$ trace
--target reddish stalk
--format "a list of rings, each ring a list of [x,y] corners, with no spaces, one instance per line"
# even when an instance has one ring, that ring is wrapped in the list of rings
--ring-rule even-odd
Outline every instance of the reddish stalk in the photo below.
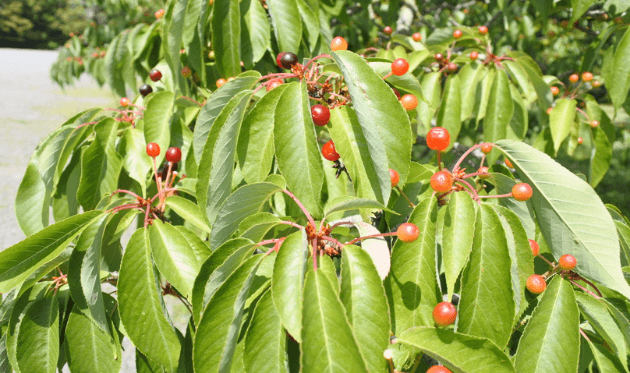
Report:
[[[482,147],[480,146],[489,145],[496,146],[492,143],[481,143],[475,145],[467,150],[460,158],[454,166],[452,170],[453,170],[454,173],[456,169],[457,171],[459,167],[466,157],[476,149]]]
[[[152,157],[153,167],[156,184],[157,185],[158,195],[161,193],[161,183],[158,176],[156,158],[154,157]]]
[[[340,221],[342,222],[338,222],[331,226],[331,230],[339,226],[346,225],[350,225],[354,226],[355,224],[355,223],[347,221]]]
[[[318,266],[317,265],[317,258],[318,244],[318,240],[316,235],[312,240],[312,258],[314,271],[317,271]]]
[[[437,158],[439,171],[443,170],[442,169],[441,155],[441,151],[439,150],[437,150]]]
[[[382,79],[385,80],[393,75],[393,72],[390,71],[387,75],[383,76]]]
[[[469,183],[462,179],[456,178],[453,179],[458,182],[459,182],[465,186],[471,193],[472,191],[471,196],[472,196],[474,200],[479,202],[479,196],[475,189]]]
[[[579,328],[580,333],[584,338],[590,342],[591,342],[591,341],[587,335],[585,334],[581,328]]]
[[[596,290],[599,296],[599,297],[603,297],[602,293],[599,290],[594,284],[582,277],[578,275],[577,274],[577,279],[581,281],[583,281]]]
[[[337,240],[332,237],[328,236],[322,236],[321,238],[324,240],[331,242],[335,244],[341,249],[341,248],[346,245]]]
[[[400,187],[397,186],[395,187],[406,200],[410,206],[411,208],[415,208],[417,206],[410,201],[410,200],[402,190]]]
[[[296,202],[298,206],[303,212],[307,218],[310,224],[314,227],[316,227],[315,221],[314,220],[308,211],[305,207],[294,194],[293,194],[289,191],[285,189],[281,191],[286,194]]]
[[[537,254],[538,257],[542,259],[550,265],[550,266],[555,267],[555,264],[551,262],[543,256],[539,254],[538,256]]]
[[[299,229],[305,229],[304,227],[296,223],[289,221],[281,221],[280,224],[283,224],[292,226]]]
[[[303,71],[304,72],[305,72],[308,66],[315,61],[321,58],[327,58],[332,59],[332,57],[330,55],[326,54],[321,54],[321,55],[314,57],[308,61],[306,65],[304,66]]]
[[[511,192],[506,194],[500,195],[492,195],[482,196],[478,196],[478,198],[499,198],[512,197],[512,193]]]
[[[387,233],[383,233],[365,236],[356,238],[353,240],[345,244],[347,245],[351,245],[359,241],[371,238],[376,238],[390,236],[397,236],[397,232],[391,232]]]
[[[183,98],[201,107],[204,105],[191,98],[185,96],[181,96],[181,98]]]
[[[143,199],[140,196],[130,191],[121,189],[119,189],[111,193],[111,197],[112,196],[118,193],[125,193],[133,196],[138,199]]]

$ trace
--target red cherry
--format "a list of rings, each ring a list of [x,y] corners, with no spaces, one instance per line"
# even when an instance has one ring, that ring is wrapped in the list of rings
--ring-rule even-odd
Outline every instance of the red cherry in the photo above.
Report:
[[[455,39],[459,39],[463,36],[463,32],[462,31],[457,29],[453,32],[453,36]]]
[[[181,153],[181,149],[177,147],[170,147],[167,151],[165,157],[168,162],[174,163],[178,163],[181,159],[182,155]]]
[[[451,373],[453,372],[443,366],[435,365],[428,369],[426,373]]]
[[[433,318],[436,324],[441,327],[445,327],[450,325],[454,323],[456,319],[457,315],[457,311],[453,304],[445,301],[440,303],[436,305],[433,311]]]
[[[315,125],[320,126],[324,126],[329,122],[330,116],[330,112],[328,108],[322,105],[319,104],[312,106],[311,110],[312,118],[312,119]]]
[[[416,33],[413,34],[412,37],[414,41],[419,42],[422,40],[422,36],[421,34],[416,32]]]
[[[447,71],[450,72],[456,72],[458,69],[458,65],[452,62],[451,62],[447,64]]]
[[[189,78],[192,74],[192,73],[191,69],[187,67],[183,67],[181,71],[182,76],[185,78]]]
[[[393,188],[397,186],[399,182],[400,178],[399,174],[396,170],[390,169],[389,172],[390,172],[391,186]]]
[[[156,143],[148,143],[146,146],[146,151],[148,156],[153,157],[158,157],[161,151],[160,146]]]
[[[433,190],[440,193],[444,193],[450,191],[453,185],[453,177],[448,171],[444,170],[443,171],[439,171],[432,175],[430,179],[430,184]]]
[[[391,65],[391,70],[393,74],[397,76],[401,76],[407,73],[409,69],[409,63],[403,58],[399,58],[395,60],[394,60]]]
[[[434,55],[434,59],[439,62],[443,61],[444,57],[441,53],[438,53]]]
[[[397,231],[397,235],[399,239],[403,242],[408,243],[415,241],[419,235],[419,231],[418,227],[414,224],[410,223],[403,223],[398,227]]]
[[[332,139],[322,146],[322,154],[324,158],[330,161],[337,161],[340,157],[340,156],[336,151],[333,141]]]
[[[270,81],[266,88],[267,92],[283,84],[283,81],[280,79],[274,79]]]
[[[570,74],[569,80],[571,83],[575,83],[578,82],[579,78],[578,74],[572,74],[571,76]]]
[[[472,51],[470,54],[471,61],[472,60],[474,61],[477,60],[479,55],[477,51]]]
[[[478,29],[479,33],[483,35],[486,35],[488,32],[488,27],[484,26],[480,26]]]
[[[433,150],[443,151],[447,149],[450,144],[450,135],[448,131],[444,128],[440,127],[433,127],[427,134],[426,141],[429,148]]]
[[[551,87],[551,91],[553,95],[553,96],[557,96],[560,92],[559,88],[555,86],[553,86]]]
[[[537,256],[539,253],[539,245],[535,240],[529,239],[528,242],[529,240],[530,247],[534,256]]]
[[[223,86],[227,81],[225,79],[221,78],[217,80],[216,83],[217,88],[219,88]]]
[[[392,87],[393,92],[394,92],[397,97],[398,100],[400,100],[401,96],[400,92],[395,88]]]
[[[564,270],[571,270],[575,268],[577,264],[577,261],[575,257],[569,254],[564,254],[566,255],[561,256],[559,260],[559,267]]]
[[[593,77],[593,74],[590,72],[585,72],[583,73],[582,74],[582,79],[584,82],[588,82],[592,81]]]
[[[391,35],[393,33],[393,29],[389,26],[385,26],[387,27],[384,27],[383,32],[387,35]]]
[[[408,111],[414,110],[417,106],[418,105],[418,101],[416,97],[414,95],[410,94],[405,94],[405,95],[401,97],[400,101],[404,109]]]
[[[128,98],[124,97],[120,99],[120,105],[124,107],[125,107],[129,106],[131,102],[130,101]]]
[[[282,52],[277,55],[276,63],[277,62],[278,67],[285,69],[290,69],[295,65],[298,63],[298,57],[294,53],[288,52]]]
[[[155,82],[159,81],[162,77],[162,73],[158,70],[156,69],[152,69],[149,74],[151,80]]]
[[[344,37],[338,36],[334,38],[333,39],[330,46],[332,51],[348,50],[348,44]]]
[[[485,154],[489,154],[492,150],[492,145],[488,144],[481,146],[481,151]]]
[[[546,283],[544,278],[540,275],[535,274],[530,276],[527,280],[526,285],[527,289],[532,293],[537,295],[543,293],[546,288]]]
[[[140,85],[139,90],[140,94],[144,97],[145,97],[151,93],[153,92],[153,90],[151,86],[147,84],[145,84],[141,86]]]
[[[532,194],[532,189],[530,185],[526,183],[518,183],[513,186],[512,190],[512,194],[514,198],[518,201],[526,201],[531,198]]]

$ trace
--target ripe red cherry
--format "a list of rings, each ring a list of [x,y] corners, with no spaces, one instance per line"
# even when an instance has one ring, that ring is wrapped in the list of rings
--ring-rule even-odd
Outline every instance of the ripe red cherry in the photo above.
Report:
[[[422,40],[422,36],[421,34],[416,32],[416,33],[413,34],[412,37],[414,41],[419,42]]]
[[[535,240],[529,239],[528,242],[529,240],[530,247],[534,256],[537,256],[539,253],[539,245]]]
[[[553,96],[557,96],[558,95],[560,91],[558,87],[554,86],[551,87],[551,91],[553,95]]]
[[[131,102],[130,101],[128,98],[124,97],[120,99],[120,105],[124,107],[125,107],[129,106]]]
[[[393,29],[389,26],[385,26],[387,27],[384,27],[383,32],[387,35],[391,35],[393,33]]]
[[[559,267],[564,270],[571,270],[575,268],[577,264],[577,261],[575,257],[569,254],[564,254],[566,255],[561,256],[559,260]]]
[[[453,372],[443,366],[435,365],[428,369],[426,373],[451,373]]]
[[[348,44],[346,40],[342,37],[338,36],[334,38],[333,39],[330,46],[332,51],[348,50]]]
[[[569,80],[571,83],[575,83],[579,80],[579,76],[576,74],[572,74],[571,76],[570,74]]]
[[[518,183],[513,186],[512,190],[512,194],[514,198],[518,201],[526,201],[531,198],[532,194],[532,189],[530,185],[526,183]]]
[[[324,158],[330,161],[337,161],[340,157],[340,156],[336,151],[333,141],[332,139],[322,146],[322,154]]]
[[[192,73],[191,69],[187,67],[183,67],[181,71],[182,76],[185,78],[189,78],[192,74]]]
[[[443,151],[447,149],[450,144],[450,135],[448,131],[444,128],[440,127],[433,127],[427,134],[426,141],[429,148],[433,150]]]
[[[159,145],[156,143],[148,143],[146,147],[146,151],[148,156],[153,157],[158,157],[161,151]]]
[[[470,53],[470,57],[473,61],[477,60],[479,55],[477,51],[474,51]]]
[[[481,146],[481,151],[485,154],[489,154],[492,150],[492,145],[488,144]]]
[[[455,322],[457,315],[457,311],[453,304],[445,301],[438,304],[435,307],[432,314],[435,322],[438,326],[443,327],[453,324]]]
[[[458,69],[458,65],[452,62],[449,62],[447,66],[447,71],[450,72],[456,72]]]
[[[152,69],[149,74],[151,80],[155,82],[159,81],[162,77],[162,73],[158,70],[156,69]]]
[[[582,79],[584,82],[588,82],[592,81],[593,77],[593,74],[590,72],[585,72],[583,73],[582,74]]]
[[[483,166],[479,168],[477,172],[480,173],[479,178],[484,179],[485,179],[489,178],[488,167]]]
[[[328,108],[322,105],[317,104],[317,105],[312,106],[311,110],[312,118],[313,121],[315,125],[320,126],[324,126],[329,122],[330,116],[330,112]]]
[[[181,149],[177,147],[170,147],[167,151],[165,157],[168,162],[174,163],[178,163],[181,159],[182,156]]]
[[[579,137],[578,137],[577,141],[578,145],[581,145],[583,142],[583,138]]]
[[[478,29],[479,33],[483,35],[486,35],[488,32],[488,27],[484,26],[480,26]]]
[[[433,190],[440,193],[444,193],[450,191],[453,185],[453,177],[448,171],[444,170],[443,171],[439,171],[432,175],[430,179],[430,184]]]
[[[395,60],[394,60],[391,65],[391,70],[393,74],[397,76],[401,76],[407,73],[409,69],[409,63],[403,58],[399,58]]]
[[[546,288],[546,283],[544,279],[541,275],[540,275],[535,274],[530,276],[527,280],[526,285],[527,289],[532,293],[537,295],[543,293]]]
[[[594,120],[590,122],[590,126],[593,128],[597,128],[599,125],[600,124],[599,121],[595,120]]]
[[[417,99],[414,95],[410,94],[405,94],[400,100],[400,101],[402,105],[405,110],[410,111],[416,108],[418,104],[418,100]]]
[[[280,79],[274,79],[270,81],[266,88],[267,92],[283,84],[283,81]]]
[[[443,61],[444,57],[441,53],[438,53],[434,55],[434,59],[439,62]]]
[[[418,238],[419,234],[419,229],[415,224],[411,223],[403,223],[398,227],[397,231],[397,235],[400,240],[406,243],[409,243],[414,241]]]
[[[463,32],[462,31],[457,29],[453,33],[453,37],[456,39],[458,39],[462,37],[463,36]]]
[[[153,92],[153,90],[151,86],[147,84],[143,84],[139,89],[140,94],[144,97],[145,97],[151,93]]]
[[[392,87],[393,92],[394,92],[397,97],[398,100],[400,100],[401,96],[400,92],[395,88]]]
[[[225,79],[221,78],[217,80],[216,83],[217,88],[219,88],[223,86],[227,81]]]
[[[391,186],[392,188],[396,187],[399,182],[400,178],[399,174],[396,170],[390,169],[389,168],[391,182]]]
[[[285,69],[291,69],[292,66],[297,64],[298,62],[298,57],[294,53],[288,52],[282,52],[277,55],[276,63],[277,62],[278,67]]]

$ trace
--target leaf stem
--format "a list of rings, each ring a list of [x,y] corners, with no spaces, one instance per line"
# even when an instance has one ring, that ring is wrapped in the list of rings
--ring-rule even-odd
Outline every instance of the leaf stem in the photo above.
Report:
[[[397,186],[395,187],[406,200],[410,206],[411,208],[415,208],[417,206],[411,202],[411,201],[402,190],[400,187]]]
[[[569,278],[567,278],[571,284],[572,283],[575,286],[579,288],[585,292],[592,296],[596,299],[601,299],[601,297],[591,291],[580,285],[576,282]]]

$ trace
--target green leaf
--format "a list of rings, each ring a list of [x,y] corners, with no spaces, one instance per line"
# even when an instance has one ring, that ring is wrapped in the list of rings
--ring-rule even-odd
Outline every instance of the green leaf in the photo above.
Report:
[[[536,235],[536,228],[534,211],[530,201],[518,201],[512,198],[501,198],[499,201],[500,205],[508,208],[518,216],[526,231],[528,238],[535,239]],[[517,182],[513,179],[499,172],[491,172],[488,180],[495,185],[497,194],[506,194],[510,193],[513,187]]]
[[[67,345],[66,356],[71,373],[90,373],[94,372],[111,373],[116,373],[120,372],[122,361],[122,353],[120,344],[117,333],[111,334],[98,327],[86,316],[79,311],[77,307],[73,307],[68,320],[64,334]]]
[[[356,111],[346,106],[342,106],[331,111],[330,126],[330,134],[335,144],[335,148],[340,155],[352,180],[356,195],[361,198],[375,199],[383,204],[391,192],[391,182],[387,165],[380,161],[387,157],[386,150],[381,146],[371,146],[364,127],[359,123]]]
[[[461,68],[457,75],[459,77],[461,89],[461,108],[460,117],[461,121],[464,121],[472,116],[475,104],[477,90],[480,82],[487,72],[487,69],[479,63],[470,63]]]
[[[418,117],[424,128],[424,131],[417,133],[424,133],[431,128],[431,122],[434,117],[438,107],[439,107],[441,95],[441,78],[442,74],[437,72],[433,72],[421,75],[420,82],[424,97],[428,99],[428,103],[420,100],[417,109]]]
[[[418,102],[426,101],[422,91],[422,88],[416,77],[411,74],[414,68],[410,67],[409,72],[401,76],[392,75],[387,78],[387,82],[397,88],[414,95],[418,100]],[[370,62],[368,66],[372,67],[378,75],[384,77],[391,72],[391,62]]]
[[[458,137],[461,127],[461,93],[460,80],[458,75],[451,75],[447,78],[441,102],[437,115],[437,126],[447,129],[452,139],[448,149],[452,148],[452,145]]]
[[[404,186],[409,173],[411,150],[411,140],[415,138],[411,133],[411,128],[407,114],[400,104],[392,90],[374,70],[369,67],[363,58],[349,51],[340,51],[331,53],[343,75],[347,85],[358,120],[362,128],[371,154],[382,154],[384,149],[387,155],[388,163],[387,167],[396,170],[400,176],[400,183]],[[388,175],[385,181],[384,175],[379,174],[379,183],[383,191],[385,184],[391,185]],[[383,202],[385,205],[389,198],[389,193],[383,193]],[[383,162],[380,158],[378,161]]]
[[[438,360],[455,373],[484,373],[488,372],[501,373],[514,373],[515,371],[508,356],[492,342],[486,339],[458,333],[445,329],[438,329],[431,327],[415,327],[397,335],[396,341],[419,349],[430,357]]]
[[[262,212],[251,216],[244,220],[239,226],[237,234],[238,236],[249,239],[255,242],[261,241],[271,229],[281,224],[282,220],[273,214],[266,212]]]
[[[27,167],[23,178],[18,189],[15,202],[15,208],[16,216],[19,226],[26,236],[30,236],[48,226],[50,213],[49,208],[51,190],[48,189],[39,172],[37,164],[38,158],[36,153],[31,159]]]
[[[241,26],[241,57],[246,67],[250,68],[263,57],[266,51],[271,47],[270,34],[270,27],[265,10],[259,1],[251,0],[245,0],[240,2]]]
[[[217,0],[214,4],[211,24],[212,28],[212,46],[215,53],[215,57],[216,65],[221,75],[226,78],[236,76],[241,72],[240,63],[241,59],[240,54],[240,46],[241,30],[239,0]]]
[[[202,230],[210,234],[210,229],[207,224],[198,205],[191,201],[187,199],[181,197],[175,196],[171,196],[166,199],[166,206],[170,208],[183,218],[189,223]]]
[[[310,110],[306,83],[288,83],[286,88],[283,92],[275,111],[274,140],[278,167],[286,180],[288,188],[304,205],[309,212],[315,217],[319,217],[323,214],[320,202],[320,196],[324,178],[322,162],[319,148],[317,144],[317,137]]]
[[[506,138],[520,140],[526,136],[528,128],[529,116],[527,105],[521,94],[514,85],[510,85],[511,92],[514,108],[514,112],[509,124],[507,127]]]
[[[580,345],[579,336],[579,314],[575,294],[570,284],[559,276],[555,276],[548,286],[526,327],[520,340],[514,363],[518,373],[541,372],[568,372],[577,370],[578,365]]]
[[[308,242],[305,230],[301,230],[290,235],[285,239],[280,248],[274,264],[271,282],[271,290],[274,303],[281,321],[283,325],[288,332],[296,341],[301,342],[302,314],[303,287],[308,255]]]
[[[245,111],[251,97],[251,91],[244,91],[238,93],[228,104],[225,109],[213,124],[203,150],[199,165],[196,188],[196,192],[198,203],[210,224],[213,224],[219,209],[221,205],[230,194],[232,190],[232,180],[234,173],[234,164],[236,160],[236,148],[238,136]]]
[[[549,85],[543,80],[540,71],[540,69],[536,63],[531,64],[531,58],[520,58],[516,57],[516,60],[519,64],[525,71],[534,87],[538,96],[538,100],[541,111],[545,111],[552,106],[553,98]]]
[[[506,138],[507,132],[507,128],[514,112],[514,107],[511,95],[509,79],[504,69],[498,69],[490,91],[486,112],[483,124],[483,129],[484,141],[493,143],[498,140]],[[487,156],[489,164],[494,163],[498,157],[498,151],[494,150]]]
[[[303,30],[308,38],[308,43],[310,51],[314,51],[318,45],[318,42],[320,34],[320,21],[318,15],[318,7],[317,3],[312,3],[311,7],[305,0],[296,0],[297,5],[303,22]],[[315,9],[310,9],[313,7]]]
[[[264,180],[271,170],[275,153],[273,138],[274,128],[275,111],[282,94],[289,85],[283,84],[264,95],[244,118],[239,136],[238,151],[238,160],[245,180],[249,183],[260,182]]]
[[[384,206],[380,203],[376,201],[368,199],[362,198],[353,197],[353,196],[342,195],[335,198],[329,201],[325,207],[324,212],[324,216],[327,216],[335,212],[343,211],[364,209],[377,210],[386,210],[390,212],[395,213]]]
[[[162,162],[170,143],[170,124],[173,113],[174,100],[175,98],[174,94],[168,91],[163,91],[152,94],[147,101],[144,118],[144,135],[146,144],[153,142],[159,144],[161,151],[160,155],[156,158],[158,165]],[[145,152],[144,156],[148,157]]]
[[[0,252],[0,293],[8,292],[27,278],[41,266],[58,256],[75,237],[89,224],[101,215],[102,211],[92,211],[74,216],[45,228],[22,241]]]
[[[555,258],[569,253],[577,258],[576,272],[585,277],[600,283],[630,298],[630,288],[622,275],[619,254],[619,243],[614,223],[598,195],[587,183],[557,163],[547,155],[523,143],[510,140],[501,140],[497,144],[511,161],[523,181],[529,183],[533,190],[533,195],[531,199],[540,229]]]
[[[603,373],[616,373],[620,372],[627,371],[627,365],[620,361],[619,357],[610,352],[605,346],[599,344],[595,344],[588,340],[586,340],[593,354],[596,363],[598,368],[598,372]]]
[[[273,303],[270,291],[266,291],[256,305],[252,320],[245,339],[245,352],[244,359],[247,372],[268,373],[286,372],[285,364],[286,356],[286,333],[283,328]]]
[[[202,265],[193,288],[193,316],[196,323],[200,320],[202,311],[210,300],[216,290],[238,267],[243,261],[253,253],[254,242],[241,238],[237,238],[226,242],[214,251]]]
[[[204,146],[215,121],[219,116],[224,108],[233,97],[241,91],[251,89],[258,80],[260,74],[256,72],[247,72],[233,80],[228,82],[220,88],[215,91],[200,111],[195,125],[193,145],[194,149],[195,159],[200,160],[203,152]]]
[[[59,353],[59,301],[54,297],[52,298],[42,298],[28,305],[23,318],[19,326],[19,332],[17,336],[17,365],[22,372],[37,373],[52,373],[56,372]]]
[[[432,312],[439,299],[440,292],[437,283],[435,255],[435,243],[437,212],[437,198],[425,198],[413,211],[408,221],[416,225],[419,230],[419,237],[414,242],[406,243],[399,240],[393,246],[391,259],[392,265],[386,286],[389,286],[388,293],[392,317],[392,328],[395,334],[399,333],[412,327],[423,325],[428,326],[433,324]]]
[[[556,154],[564,139],[568,136],[573,125],[576,113],[576,109],[577,100],[562,99],[557,100],[555,107],[552,110],[550,116],[550,126],[552,138],[554,145],[554,147]]]
[[[268,0],[267,4],[279,50],[294,53],[298,53],[300,44],[302,37],[302,23],[296,0]]]
[[[239,334],[246,299],[257,269],[264,255],[256,255],[243,262],[239,268],[219,287],[204,310],[196,332],[193,349],[193,360],[195,371],[211,372],[230,372],[234,352]]]
[[[457,280],[467,261],[473,246],[473,240],[475,229],[475,221],[476,217],[475,204],[468,193],[464,192],[462,193],[453,193],[449,201],[444,218],[442,245],[442,250],[443,264],[448,292],[449,295],[453,294]]]
[[[146,152],[146,145],[143,132],[135,128],[127,128],[123,133],[119,148],[124,156],[124,161],[123,166],[131,178],[139,183],[143,192],[146,190],[147,174],[152,168],[152,163],[151,159]]]
[[[126,96],[125,85],[122,75],[122,70],[119,62],[116,58],[116,53],[118,49],[124,50],[125,44],[121,43],[121,39],[124,34],[119,34],[111,41],[107,49],[107,52],[104,61],[104,66],[106,79],[111,88],[119,97]]]
[[[302,369],[307,372],[367,372],[367,368],[358,347],[351,328],[345,315],[344,308],[333,286],[322,271],[309,271],[304,282],[304,297],[302,323],[303,327],[301,334],[302,338],[301,353]]]
[[[212,227],[212,231],[210,239],[211,248],[214,250],[226,241],[237,229],[240,223],[249,216],[259,212],[271,196],[283,189],[277,185],[265,182],[246,185],[233,192],[226,200],[218,211],[215,223]]]
[[[139,229],[134,232],[126,248],[122,261],[118,284],[118,295],[120,318],[127,336],[138,349],[151,359],[164,366],[169,373],[177,370],[178,363],[181,346],[178,338],[162,307],[161,290],[156,279],[153,263],[148,245],[148,232],[144,229]]]
[[[458,331],[467,334],[486,338],[492,341],[501,348],[506,347],[510,337],[516,313],[511,274],[511,260],[505,233],[498,215],[489,205],[483,203],[477,213],[473,246],[469,262],[462,275],[461,300],[459,306],[459,312]]]
[[[0,338],[0,373],[12,373],[12,371],[8,357],[7,353],[6,342],[6,338],[7,338],[6,334],[3,334]]]
[[[159,220],[155,220],[149,229],[150,246],[156,266],[165,279],[175,287],[183,296],[188,298],[192,293],[193,285],[199,271],[200,265],[197,261],[195,253],[185,237],[173,226],[169,222],[163,223]]]
[[[68,268],[68,283],[73,300],[76,308],[80,309],[91,321],[105,332],[109,332],[108,324],[103,299],[100,281],[100,274],[101,248],[103,244],[104,235],[109,215],[102,215],[82,232],[70,257]]]
[[[613,156],[613,147],[601,125],[595,128],[591,128],[593,139],[593,149],[590,160],[589,169],[589,184],[594,188],[601,182],[608,170]]]
[[[630,81],[628,77],[630,74],[630,66],[627,62],[630,57],[630,30],[628,28],[619,42],[615,51],[611,74],[614,79],[606,79],[606,84],[612,103],[617,111],[625,101],[628,95],[630,88]]]
[[[589,7],[593,4],[594,0],[571,0],[572,10],[572,14],[569,23],[573,24],[581,18],[583,14],[587,11]]]
[[[387,362],[382,358],[382,354],[389,344],[389,335],[390,325],[388,304],[382,282],[370,256],[362,249],[355,246],[344,246],[343,251],[341,269],[341,290],[340,297],[345,309],[347,317],[354,331],[358,346],[370,371],[378,372],[387,369]]]

